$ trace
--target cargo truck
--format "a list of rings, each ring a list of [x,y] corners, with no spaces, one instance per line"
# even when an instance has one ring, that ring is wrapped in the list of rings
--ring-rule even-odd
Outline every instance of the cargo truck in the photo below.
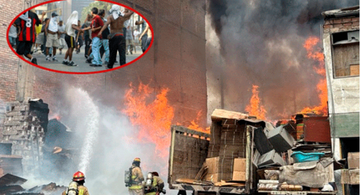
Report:
[[[180,194],[186,194],[185,191],[191,190],[194,195],[209,194],[250,194],[256,192],[256,176],[254,167],[252,163],[253,149],[253,129],[257,127],[265,128],[266,124],[264,121],[253,119],[246,119],[243,117],[223,119],[219,118],[213,120],[210,130],[210,134],[192,130],[182,126],[171,126],[171,144],[170,149],[168,178],[169,188],[178,190]],[[245,165],[241,174],[241,179],[233,180],[234,174],[233,175],[234,159],[243,159]],[[206,167],[207,159],[213,159],[217,159],[216,165],[209,165],[216,169],[215,173],[210,173],[206,174],[200,172]]]

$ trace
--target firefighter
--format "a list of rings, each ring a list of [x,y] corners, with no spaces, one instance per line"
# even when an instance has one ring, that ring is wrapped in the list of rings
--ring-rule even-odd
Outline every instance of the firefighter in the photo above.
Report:
[[[85,180],[85,178],[84,173],[83,173],[79,171],[75,173],[74,173],[72,182],[70,183],[68,188],[61,194],[63,195],[89,195],[89,193],[87,187],[84,186]]]
[[[144,191],[145,195],[158,195],[161,193],[167,194],[166,193],[166,191],[164,189],[164,183],[162,179],[160,178],[158,173],[156,172],[150,172],[147,176],[147,178],[145,184]]]
[[[140,166],[140,158],[135,158],[133,161],[131,169],[131,183],[129,187],[129,191],[130,195],[143,195],[143,188],[142,181],[144,181],[144,179]]]

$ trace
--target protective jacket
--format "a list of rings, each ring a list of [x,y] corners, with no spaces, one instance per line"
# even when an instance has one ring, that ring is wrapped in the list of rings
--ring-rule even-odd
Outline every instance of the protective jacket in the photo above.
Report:
[[[76,195],[89,195],[89,193],[87,187],[81,185],[79,186],[78,187],[78,194]],[[65,190],[62,194],[63,195],[67,195]]]
[[[145,195],[156,195],[157,192],[159,192],[159,195],[162,190],[163,190],[164,184],[163,180],[159,177],[157,176],[153,176],[153,178],[151,188],[145,190]]]
[[[142,189],[143,185],[142,187],[142,182],[144,179],[142,172],[140,167],[134,166],[132,167],[131,176],[132,183],[131,186],[129,188],[130,190],[137,189]]]

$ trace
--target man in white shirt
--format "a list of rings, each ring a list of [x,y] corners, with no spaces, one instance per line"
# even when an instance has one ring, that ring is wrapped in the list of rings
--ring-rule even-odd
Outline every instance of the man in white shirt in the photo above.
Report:
[[[66,45],[65,38],[66,33],[65,29],[65,25],[63,25],[63,21],[61,19],[59,22],[58,32],[59,36],[59,47],[60,55],[62,54],[62,50],[65,46]]]
[[[64,62],[63,60],[62,64],[72,66],[77,66],[77,64],[76,63],[72,61],[72,54],[75,47],[75,30],[79,30],[77,31],[82,32],[84,31],[78,26],[78,13],[77,11],[73,11],[71,15],[69,17],[66,23],[65,28],[66,33],[65,38],[66,44],[67,42],[68,49],[65,55]],[[69,57],[69,60],[66,59]]]
[[[58,33],[57,15],[58,16],[55,12],[52,13],[52,17],[51,19],[47,21],[45,28],[46,42],[46,60],[49,60],[50,62],[49,49],[51,47],[53,47],[53,52],[52,61],[57,61],[56,55],[56,51],[59,46]]]

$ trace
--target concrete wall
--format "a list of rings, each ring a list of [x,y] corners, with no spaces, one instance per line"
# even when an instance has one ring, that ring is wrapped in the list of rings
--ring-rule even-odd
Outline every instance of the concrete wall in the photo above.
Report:
[[[333,50],[331,38],[333,33],[357,30],[359,30],[359,17],[349,17],[325,19],[323,34],[324,53],[325,57],[325,63],[327,74],[328,102],[332,137],[359,137],[359,113],[360,109],[359,100],[359,76],[352,76],[335,78],[334,73],[334,65]],[[359,61],[359,56],[356,57]]]
[[[62,92],[62,88],[69,85],[81,87],[107,105],[119,104],[130,82],[136,86],[138,82],[148,83],[158,91],[161,87],[169,88],[168,96],[170,105],[174,106],[175,114],[174,122],[185,124],[196,118],[197,112],[201,110],[203,114],[203,118],[200,122],[202,126],[206,126],[207,97],[205,55],[205,1],[175,0],[118,0],[117,2],[130,6],[145,16],[150,22],[154,29],[154,44],[145,56],[131,65],[111,72],[92,75],[70,75],[55,73],[32,67],[33,97],[39,97],[49,104],[50,110],[57,107],[57,98]],[[1,13],[7,13],[5,17],[1,16],[0,33],[1,45],[4,49],[0,51],[0,58],[5,60],[0,66],[2,72],[0,82],[0,98],[6,101],[11,101],[15,99],[17,76],[19,61],[8,47],[5,41],[5,32],[9,23],[16,15],[22,11],[21,6],[13,7],[14,3],[22,4],[22,0],[3,2]]]

